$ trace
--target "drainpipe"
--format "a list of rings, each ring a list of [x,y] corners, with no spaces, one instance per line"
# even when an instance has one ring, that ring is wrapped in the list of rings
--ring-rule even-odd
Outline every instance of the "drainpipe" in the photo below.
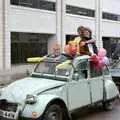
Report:
[[[95,7],[96,11],[95,18],[95,33],[96,39],[96,43],[98,47],[98,49],[102,47],[103,47],[102,36],[102,28],[101,30],[102,26],[102,4],[101,6],[102,2],[101,0],[95,0]]]
[[[11,69],[11,41],[10,36],[9,23],[8,24],[9,20],[8,17],[9,19],[9,14],[10,8],[9,10],[10,6],[10,0],[3,0],[3,41],[4,39],[3,44],[3,56],[4,54],[3,58],[4,64],[3,62],[4,67],[3,65],[4,69],[8,70]]]
[[[65,44],[66,41],[64,40],[66,40],[64,31],[64,27],[65,15],[65,11],[66,7],[65,4],[65,0],[56,0],[56,34],[57,44],[58,42],[61,46],[61,48],[62,52],[63,52]]]
[[[56,39],[57,43],[61,45],[61,49],[62,47],[61,43],[62,44],[61,38],[62,40],[61,36],[61,32],[62,26],[61,28],[62,22],[62,18],[61,20],[62,14],[61,10],[62,12],[62,6],[61,8],[62,4],[62,1],[60,0],[56,0]]]
[[[3,23],[4,21],[3,17],[4,19],[4,14],[3,10],[4,10],[3,6],[4,0],[0,0],[0,70],[3,70],[4,66],[4,59],[3,61],[4,54],[3,49],[4,35],[4,31],[3,33],[4,25],[3,24],[5,23]]]
[[[62,11],[61,20],[62,18],[61,23],[61,28],[62,26],[61,31],[61,37],[62,49],[62,53],[64,51],[64,47],[66,43],[66,39],[65,28],[65,21],[66,9],[66,5],[65,0],[61,0],[62,2],[61,1],[62,5],[61,3],[62,7],[61,5],[62,9]]]

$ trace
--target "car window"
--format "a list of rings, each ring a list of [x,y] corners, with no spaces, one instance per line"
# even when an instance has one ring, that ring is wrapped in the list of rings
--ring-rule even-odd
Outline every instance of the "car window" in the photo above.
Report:
[[[101,72],[98,68],[97,70],[96,64],[94,64],[91,60],[90,63],[90,77],[94,78],[92,77],[98,77],[102,75],[102,70]]]
[[[105,65],[103,69],[103,74],[105,75],[109,75],[109,69],[107,65]]]
[[[80,62],[77,66],[76,68],[79,75],[79,79],[86,79],[88,76],[88,64],[87,60]]]
[[[56,75],[61,76],[69,76],[72,69],[73,68],[70,60],[66,60],[66,61],[61,63],[56,61],[54,61],[56,62],[52,61],[48,60],[50,61],[44,61],[39,63],[36,67],[34,71],[34,73],[39,73],[44,76],[46,76],[46,74],[47,74],[54,76],[58,76]]]

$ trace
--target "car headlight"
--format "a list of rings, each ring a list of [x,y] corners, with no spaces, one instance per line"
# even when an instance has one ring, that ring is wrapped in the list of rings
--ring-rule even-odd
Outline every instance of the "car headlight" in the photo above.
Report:
[[[27,95],[25,101],[26,104],[34,104],[38,101],[37,100],[36,96],[31,95]]]

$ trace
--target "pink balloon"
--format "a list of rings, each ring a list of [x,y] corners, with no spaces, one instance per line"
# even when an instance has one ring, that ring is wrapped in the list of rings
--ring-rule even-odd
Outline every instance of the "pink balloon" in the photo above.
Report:
[[[102,70],[104,66],[104,64],[102,60],[99,60],[97,64],[97,67],[99,71],[103,71]]]
[[[97,55],[95,54],[91,56],[91,60],[95,63],[97,63],[99,59]]]
[[[101,59],[106,56],[107,52],[104,48],[101,48],[98,52],[98,57]]]
[[[110,65],[109,59],[105,56],[105,58],[104,56],[102,60],[104,64],[109,65]]]

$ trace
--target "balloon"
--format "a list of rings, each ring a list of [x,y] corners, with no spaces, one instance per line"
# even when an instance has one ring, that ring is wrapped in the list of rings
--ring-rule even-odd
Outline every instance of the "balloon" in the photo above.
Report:
[[[103,48],[101,48],[98,52],[98,56],[95,54],[91,56],[92,61],[94,62],[96,66],[99,71],[102,71],[105,64],[109,65],[109,61],[107,57],[106,56],[107,51]]]
[[[105,56],[105,58],[104,56],[102,60],[104,64],[109,65],[110,63],[108,57]]]
[[[106,56],[107,51],[103,48],[102,48],[98,51],[98,55],[100,59],[101,59]]]
[[[96,54],[94,54],[91,56],[91,60],[95,63],[98,63],[99,58],[98,57]]]
[[[104,62],[103,59],[99,58],[100,57],[95,54],[91,56],[91,59],[96,66],[96,67],[99,71],[103,71],[102,70],[104,66]]]
[[[104,66],[104,64],[102,60],[99,60],[97,64],[97,67],[99,71],[103,71],[102,70]]]

